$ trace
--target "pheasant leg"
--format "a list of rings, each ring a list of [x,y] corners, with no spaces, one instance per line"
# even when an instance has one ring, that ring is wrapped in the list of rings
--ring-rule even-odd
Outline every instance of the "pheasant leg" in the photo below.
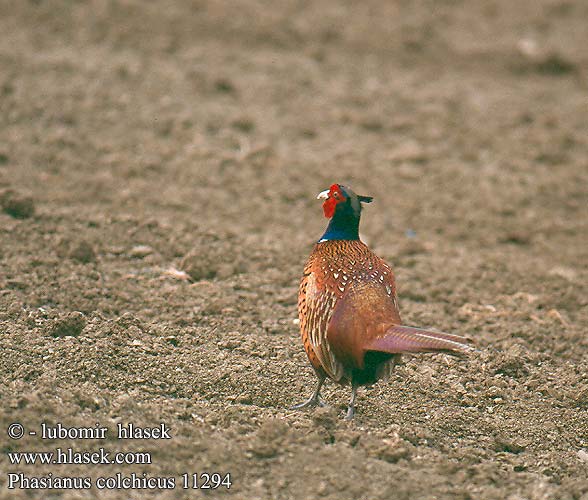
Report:
[[[296,409],[319,406],[320,407],[325,406],[325,403],[321,400],[320,395],[320,391],[326,379],[325,375],[319,375],[317,372],[318,382],[314,392],[310,398],[306,401],[297,405],[290,407],[291,410]]]
[[[347,413],[345,419],[345,420],[349,421],[353,419],[355,412],[355,402],[357,394],[358,385],[354,383],[352,383],[352,392],[350,401],[348,407]]]

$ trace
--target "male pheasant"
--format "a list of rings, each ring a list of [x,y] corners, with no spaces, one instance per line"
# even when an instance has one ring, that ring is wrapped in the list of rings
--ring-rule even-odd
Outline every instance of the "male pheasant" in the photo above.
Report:
[[[356,195],[349,187],[333,184],[329,189],[320,193],[316,199],[324,199],[323,208],[324,214],[330,221],[325,233],[315,246],[305,266],[299,289],[298,308],[302,340],[305,350],[318,378],[317,388],[309,399],[293,408],[321,405],[320,391],[327,377],[342,384],[351,383],[352,393],[346,417],[349,421],[354,416],[357,387],[370,384],[388,375],[399,360],[402,353],[431,352],[465,353],[472,350],[464,337],[402,325],[397,302],[393,271],[387,263],[372,252],[359,238],[359,226],[362,204],[372,202],[372,197]]]

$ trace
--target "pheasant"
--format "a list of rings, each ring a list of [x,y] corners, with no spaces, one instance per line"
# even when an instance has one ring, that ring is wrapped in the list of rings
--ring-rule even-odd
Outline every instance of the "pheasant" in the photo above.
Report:
[[[349,187],[334,183],[329,189],[320,193],[316,199],[324,199],[323,207],[324,215],[331,220],[324,234],[314,247],[305,266],[299,289],[298,307],[301,335],[306,353],[318,379],[316,388],[310,398],[292,409],[322,405],[320,391],[327,377],[341,384],[351,384],[352,391],[346,418],[350,421],[354,416],[357,391],[359,386],[372,384],[388,376],[400,359],[402,353],[433,352],[446,352],[452,354],[463,354],[473,350],[465,337],[402,325],[398,307],[393,269],[373,252],[359,239],[359,226],[362,204],[371,202],[373,197],[356,195]]]

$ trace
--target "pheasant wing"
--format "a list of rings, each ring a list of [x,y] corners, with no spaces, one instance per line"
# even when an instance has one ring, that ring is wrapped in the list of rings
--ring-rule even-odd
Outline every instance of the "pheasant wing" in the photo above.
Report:
[[[302,327],[311,346],[322,367],[329,376],[335,380],[340,380],[343,375],[343,368],[340,362],[335,358],[327,341],[327,328],[331,319],[338,297],[335,292],[317,282],[315,273],[311,272],[306,278],[304,286],[304,302],[305,314],[302,315]]]

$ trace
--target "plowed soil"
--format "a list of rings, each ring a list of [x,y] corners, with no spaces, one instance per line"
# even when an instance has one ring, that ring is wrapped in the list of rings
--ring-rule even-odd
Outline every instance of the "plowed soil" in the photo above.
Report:
[[[1,499],[125,499],[156,498],[315,499],[588,499],[588,4],[580,0],[362,2],[316,1],[113,1],[25,0],[0,3],[0,387]],[[438,355],[408,356],[390,380],[361,390],[355,421],[343,421],[350,388],[329,384],[323,392],[329,407],[297,412],[287,408],[311,395],[315,380],[299,338],[296,307],[298,282],[306,257],[327,224],[315,194],[337,181],[375,199],[363,212],[362,238],[395,268],[404,323],[470,336],[480,351],[464,360]],[[7,453],[58,449],[151,452],[152,464],[13,465]],[[90,477],[91,489],[8,489],[9,472],[38,477]],[[98,489],[95,481],[116,475],[175,479],[174,489]],[[40,439],[40,425],[109,428],[106,439]],[[116,437],[117,423],[169,427],[172,439],[121,441]],[[232,488],[183,490],[180,474],[231,473]],[[24,425],[23,439],[9,439],[6,430],[12,422]]]

